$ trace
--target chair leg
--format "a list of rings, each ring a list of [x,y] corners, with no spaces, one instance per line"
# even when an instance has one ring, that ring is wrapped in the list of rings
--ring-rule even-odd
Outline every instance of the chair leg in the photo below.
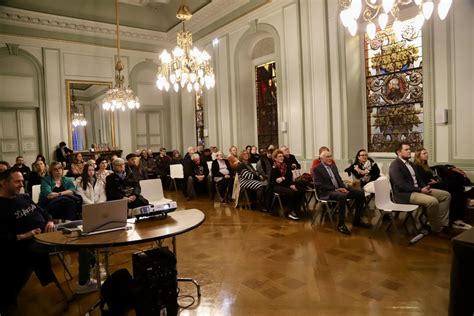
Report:
[[[246,202],[246,204],[249,210],[251,210],[251,204],[249,199],[248,194],[246,189],[244,189],[244,198]]]
[[[385,211],[379,209],[380,215],[380,216],[377,222],[374,226],[369,236],[369,238],[372,238],[375,233],[379,228],[380,227],[383,220],[384,214],[385,216]]]
[[[284,214],[284,210],[280,196],[278,196],[280,195],[276,196],[279,203],[279,208],[280,206],[279,212],[279,216],[281,217],[285,217]]]
[[[169,189],[171,192],[171,187],[172,189],[173,185],[177,194],[177,186],[174,178],[171,178]]]
[[[66,280],[69,281],[71,281],[73,278],[68,266],[67,265],[64,259],[64,254],[60,252],[58,252],[57,255],[58,258],[62,264],[67,274]]]
[[[65,306],[64,310],[67,310],[69,307],[69,303],[72,299],[72,298],[70,299],[67,295],[64,289],[56,277],[54,277],[54,282],[56,287],[57,287],[61,294],[64,298],[66,302],[66,306]]]

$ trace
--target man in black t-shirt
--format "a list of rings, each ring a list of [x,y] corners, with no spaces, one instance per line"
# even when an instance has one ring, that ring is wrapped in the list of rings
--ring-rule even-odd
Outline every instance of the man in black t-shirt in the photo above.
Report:
[[[0,308],[0,316],[10,306],[16,304],[16,297],[27,281],[33,270],[43,286],[55,281],[55,277],[52,271],[49,255],[54,249],[36,243],[33,238],[34,235],[54,231],[55,227],[50,215],[30,199],[29,195],[19,194],[24,185],[23,174],[14,168],[0,173],[0,245],[6,255],[0,262],[0,270],[5,272],[1,283]],[[79,283],[76,293],[81,294],[96,290],[98,285],[89,279],[89,268],[94,256],[85,250],[79,252]]]
[[[54,224],[48,214],[34,203],[28,195],[18,194],[23,187],[23,178],[22,173],[14,169],[10,169],[0,173],[0,239],[2,249],[7,256],[0,261],[1,271],[5,271],[1,287],[4,287],[0,296],[0,313],[5,311],[8,306],[16,303],[16,297],[27,281],[32,270],[36,273],[42,285],[46,285],[54,280],[54,276],[51,269],[49,258],[47,253],[42,254],[30,251],[34,235],[54,230]]]

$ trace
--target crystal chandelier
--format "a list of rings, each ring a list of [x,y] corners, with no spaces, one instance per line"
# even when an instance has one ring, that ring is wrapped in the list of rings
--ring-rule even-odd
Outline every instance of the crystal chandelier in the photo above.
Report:
[[[158,69],[156,84],[159,90],[169,90],[171,85],[177,93],[180,87],[186,88],[189,93],[194,89],[197,92],[202,91],[203,86],[209,89],[215,87],[215,79],[212,66],[210,64],[210,56],[205,50],[201,51],[195,47],[192,47],[192,33],[185,30],[185,22],[191,19],[192,15],[187,5],[185,0],[183,0],[178,10],[176,17],[182,22],[183,30],[177,33],[177,45],[173,50],[171,55],[165,49],[160,55],[161,65]]]
[[[366,29],[369,39],[375,38],[377,25],[376,24],[378,21],[378,25],[383,31],[389,22],[390,14],[392,17],[392,27],[397,37],[400,38],[404,26],[402,21],[399,18],[399,13],[402,7],[410,5],[414,3],[418,8],[418,13],[415,19],[414,27],[418,30],[422,28],[424,21],[430,19],[435,7],[434,0],[344,0],[339,0],[339,4],[341,9],[340,16],[342,23],[349,31],[352,36],[356,35],[358,26],[357,22],[362,12],[362,17],[367,24]],[[439,18],[444,21],[449,11],[452,0],[439,0],[437,8]]]
[[[82,126],[82,127],[87,125],[87,121],[85,117],[84,118],[84,114],[79,111],[78,110],[75,101],[76,101],[76,97],[74,95],[74,89],[71,89],[72,92],[71,97],[71,108],[73,113],[72,116],[72,124],[74,127],[78,127]]]
[[[120,109],[124,112],[127,106],[130,109],[138,109],[140,105],[138,97],[134,95],[133,90],[129,87],[124,87],[124,76],[120,73],[124,70],[124,66],[120,58],[120,43],[119,20],[119,13],[118,0],[115,0],[116,18],[117,49],[117,62],[115,66],[116,73],[115,76],[115,83],[114,87],[108,90],[105,97],[102,101],[102,106],[104,110],[110,111],[114,111]]]

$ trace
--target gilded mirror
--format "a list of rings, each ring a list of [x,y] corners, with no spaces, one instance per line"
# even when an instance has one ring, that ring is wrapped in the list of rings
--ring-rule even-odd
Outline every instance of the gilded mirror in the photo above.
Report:
[[[75,151],[87,151],[91,148],[96,147],[111,149],[116,147],[115,138],[115,122],[114,113],[102,110],[102,101],[108,89],[112,86],[111,82],[73,80],[66,80],[67,109],[69,146]]]

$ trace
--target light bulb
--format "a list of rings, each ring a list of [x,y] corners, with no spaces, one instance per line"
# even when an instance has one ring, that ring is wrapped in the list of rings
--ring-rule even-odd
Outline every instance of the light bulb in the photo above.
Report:
[[[452,3],[452,0],[440,0],[439,4],[438,5],[438,14],[441,20],[444,20],[446,17],[449,11],[450,7]]]
[[[394,2],[394,0],[383,0],[382,2],[383,8],[385,12],[385,13],[389,13],[391,10],[393,6]]]
[[[428,20],[429,20],[432,14],[434,6],[433,2],[429,1],[431,2],[424,2],[422,6],[422,11],[425,19]]]
[[[421,30],[423,26],[425,20],[424,16],[421,12],[415,17],[414,26],[416,30]]]
[[[357,23],[356,21],[352,19],[349,24],[348,28],[351,35],[351,36],[355,36],[355,35],[357,32]]]
[[[388,15],[384,13],[383,13],[379,15],[379,25],[382,30],[384,30],[387,24],[388,20]]]
[[[367,25],[366,29],[369,39],[374,39],[376,34],[376,27],[374,23],[373,22],[369,22]]]
[[[359,18],[361,11],[362,6],[361,1],[362,0],[352,0],[350,7],[350,11],[353,18],[353,19],[357,20]]]
[[[351,13],[349,8],[346,8],[340,12],[340,17],[341,21],[344,26],[344,27],[348,27],[351,17]]]
[[[173,85],[175,92],[178,92],[179,88],[179,87],[178,83],[174,83]]]

